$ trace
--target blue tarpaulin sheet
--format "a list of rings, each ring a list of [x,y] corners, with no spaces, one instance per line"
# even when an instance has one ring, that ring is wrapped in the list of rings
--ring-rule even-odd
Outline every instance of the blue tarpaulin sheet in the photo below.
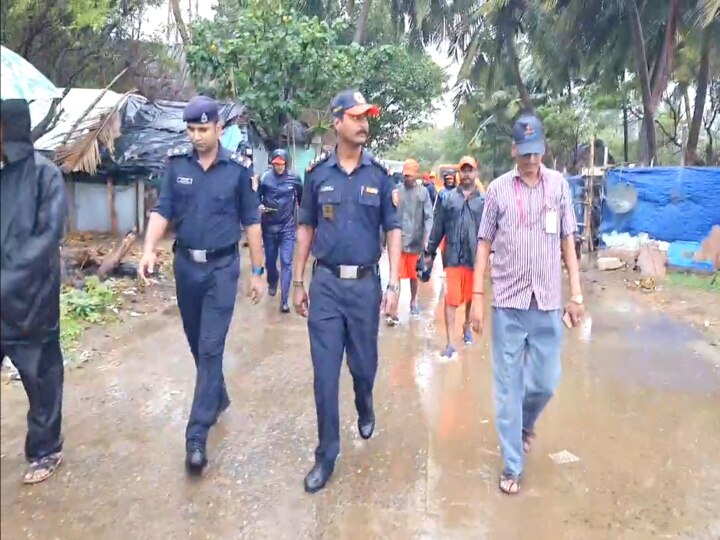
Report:
[[[695,261],[695,254],[702,248],[700,242],[684,242],[678,241],[670,244],[668,248],[668,266],[682,270],[692,270],[713,273],[713,264],[709,261]]]
[[[635,235],[644,232],[654,239],[669,242],[680,241],[699,242],[707,236],[713,225],[720,224],[720,167],[656,167],[652,168],[620,168],[608,170],[606,182],[607,193],[616,185],[631,185],[637,190],[638,200],[634,209],[625,214],[613,214],[606,204],[603,209],[603,218],[601,226],[601,233],[617,232]]]

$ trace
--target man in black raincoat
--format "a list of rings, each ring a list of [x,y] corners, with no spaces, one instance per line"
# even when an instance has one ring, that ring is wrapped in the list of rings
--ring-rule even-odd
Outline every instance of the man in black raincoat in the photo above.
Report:
[[[63,178],[59,169],[50,161],[33,150],[29,105],[23,100],[3,100],[0,105],[0,277],[0,357],[8,356],[17,368],[29,400],[28,429],[25,445],[25,455],[31,465],[24,478],[24,483],[33,484],[50,477],[62,461],[61,415],[63,382],[63,359],[59,341],[60,295],[60,243],[63,233],[66,211]]]

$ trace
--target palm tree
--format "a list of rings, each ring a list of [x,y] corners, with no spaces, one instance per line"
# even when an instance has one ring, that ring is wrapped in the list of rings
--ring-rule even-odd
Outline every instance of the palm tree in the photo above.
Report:
[[[711,56],[720,54],[720,48],[717,44],[720,40],[720,0],[700,0],[698,4],[698,21],[702,26],[700,40],[700,52],[699,65],[696,78],[697,82],[695,96],[694,109],[690,126],[686,151],[685,163],[691,165],[698,162],[697,149],[705,111],[711,73]]]
[[[587,3],[583,0],[545,0],[545,6],[557,15],[559,29],[564,32],[564,40],[569,48],[579,49],[589,65],[594,65],[617,79],[627,68],[635,72],[643,105],[643,128],[641,142],[641,162],[649,163],[654,161],[657,151],[655,136],[655,117],[661,98],[667,87],[674,70],[678,33],[685,14],[698,0],[659,0],[652,2],[639,2],[635,0],[608,0]],[[627,50],[632,51],[631,64],[627,63]],[[699,0],[703,2],[715,2],[718,0]]]
[[[531,35],[528,31],[529,26],[549,28],[547,12],[542,9],[540,0],[457,0],[453,5],[453,16],[449,28],[450,53],[461,61],[456,92],[456,106],[479,85],[491,92],[508,84],[514,86],[524,110],[530,111],[534,109],[532,96],[523,73],[521,58],[529,58],[528,53],[536,48],[536,44],[543,44],[546,61],[553,56],[550,52],[552,36],[541,32]]]
[[[709,26],[712,22],[717,21],[720,17],[720,0],[699,0],[698,7],[699,19],[703,27]]]
[[[450,14],[451,0],[362,0],[360,7],[355,0],[340,1],[344,4],[345,12],[352,18],[356,19],[355,31],[353,41],[363,45],[367,39],[368,22],[373,13],[389,13],[389,21],[393,28],[396,41],[401,41],[406,37],[409,44],[414,47],[421,47],[426,44],[443,37],[446,21]]]

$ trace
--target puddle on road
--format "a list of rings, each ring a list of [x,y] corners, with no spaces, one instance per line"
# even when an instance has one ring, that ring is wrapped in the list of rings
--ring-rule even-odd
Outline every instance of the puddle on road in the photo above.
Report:
[[[604,293],[603,297],[592,297],[589,302],[593,322],[592,335],[588,343],[582,343],[584,361],[601,370],[611,370],[614,376],[645,386],[696,392],[712,392],[720,389],[720,351],[709,345],[701,332],[687,325],[683,325],[662,313],[628,300],[620,300]],[[569,339],[581,341],[577,335],[572,335]]]

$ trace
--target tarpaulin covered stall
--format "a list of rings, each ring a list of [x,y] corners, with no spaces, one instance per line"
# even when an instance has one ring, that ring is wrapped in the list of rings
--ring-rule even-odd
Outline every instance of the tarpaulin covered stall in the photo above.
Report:
[[[608,193],[616,186],[631,186],[637,193],[637,202],[630,211],[622,214],[613,213],[606,204],[603,210],[603,220],[600,232],[607,233],[613,232],[626,233],[635,236],[641,233],[647,233],[651,238],[667,242],[682,241],[699,242],[706,237],[713,225],[720,224],[720,167],[655,167],[653,168],[619,168],[608,171],[606,181],[606,189]]]

